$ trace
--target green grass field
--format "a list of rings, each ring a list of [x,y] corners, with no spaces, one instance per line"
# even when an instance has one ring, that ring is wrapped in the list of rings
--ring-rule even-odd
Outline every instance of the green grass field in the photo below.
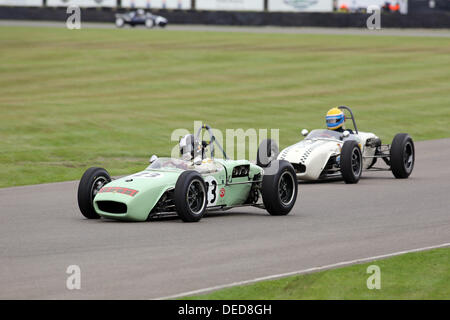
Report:
[[[210,294],[184,298],[186,299],[214,299],[223,300],[236,299],[240,300],[255,299],[274,299],[278,300],[291,299],[406,299],[450,299],[450,247],[422,252],[411,253],[382,260],[314,273],[284,278],[277,280],[258,282],[251,285],[234,287],[217,291]],[[366,273],[369,265],[379,265],[381,276],[381,288],[369,290],[366,283],[371,274]]]
[[[71,30],[52,28],[0,27],[0,187],[78,179],[87,167],[96,165],[107,168],[113,176],[143,169],[150,154],[169,155],[175,143],[169,137],[176,128],[192,129],[194,120],[202,120],[219,129],[279,128],[281,147],[299,141],[300,128],[324,127],[324,114],[331,107],[344,104],[352,107],[356,114],[360,130],[374,131],[389,143],[396,132],[408,132],[417,140],[450,137],[450,40],[446,38],[278,34],[264,34],[131,30],[104,30],[96,29]]]

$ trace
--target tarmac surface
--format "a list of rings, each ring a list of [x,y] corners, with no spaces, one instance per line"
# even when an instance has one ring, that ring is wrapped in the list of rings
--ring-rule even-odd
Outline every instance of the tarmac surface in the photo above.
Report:
[[[450,37],[450,29],[397,29],[393,28],[377,30],[370,30],[366,28],[339,28],[317,27],[288,27],[266,26],[229,26],[207,25],[174,25],[169,23],[166,29],[156,28],[149,30],[154,32],[175,31],[194,31],[201,32],[205,31],[214,32],[236,32],[259,33],[299,34],[321,34],[344,35],[390,36],[412,36],[435,37]],[[14,20],[0,20],[0,26],[52,27],[66,28],[65,21],[58,22],[56,21],[36,21]],[[114,23],[97,23],[81,22],[81,28],[117,29]],[[136,29],[146,29],[142,26],[137,26]],[[132,28],[126,25],[125,29]]]
[[[88,220],[83,218],[77,206],[77,181],[0,189],[0,299],[151,299],[209,287],[367,257],[446,243],[450,243],[450,139],[416,142],[416,163],[411,178],[403,180],[394,179],[390,172],[364,172],[363,177],[357,185],[347,185],[341,181],[321,183],[300,183],[298,199],[292,212],[286,216],[270,216],[264,210],[255,208],[235,209],[226,212],[212,214],[197,223],[184,223],[178,218],[139,223],[129,223],[106,220]],[[67,269],[71,264],[81,267],[81,290],[66,289]]]

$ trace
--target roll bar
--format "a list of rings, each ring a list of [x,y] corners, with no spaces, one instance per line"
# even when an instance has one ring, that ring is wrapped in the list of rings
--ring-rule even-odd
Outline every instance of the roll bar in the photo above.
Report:
[[[199,139],[201,134],[202,130],[205,129],[208,131],[210,138],[208,145],[212,147],[210,149],[211,155],[211,159],[214,159],[214,143],[216,144],[219,149],[223,154],[224,158],[228,160],[228,158],[226,154],[221,145],[217,142],[210,126],[206,124],[203,124],[198,130],[195,136],[194,140],[198,147],[203,148],[201,139]]]
[[[351,116],[349,117],[345,116],[346,119],[351,119],[353,123],[353,124],[356,134],[358,134],[358,131],[354,117],[354,116],[351,109],[349,107],[345,106],[339,106],[338,109],[343,110],[347,110],[350,114]]]

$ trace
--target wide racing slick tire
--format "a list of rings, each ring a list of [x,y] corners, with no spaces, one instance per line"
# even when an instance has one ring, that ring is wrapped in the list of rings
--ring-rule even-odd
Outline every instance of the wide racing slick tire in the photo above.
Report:
[[[358,182],[361,176],[363,164],[362,159],[362,155],[361,150],[356,140],[350,140],[345,142],[342,148],[340,158],[340,163],[341,173],[345,183],[349,184],[353,184]]]
[[[412,171],[414,166],[415,160],[415,150],[414,143],[412,139],[408,134],[404,133],[396,134],[392,142],[390,150],[390,157],[391,169],[393,174],[396,178],[403,179],[408,178]]]
[[[91,219],[97,219],[101,217],[96,213],[93,205],[93,201],[95,196],[98,192],[103,186],[111,181],[110,175],[108,173],[105,169],[96,167],[92,167],[86,170],[81,179],[78,188],[78,193],[77,195],[79,208],[84,217]]]
[[[263,178],[261,190],[263,202],[266,209],[270,215],[286,215],[291,211],[295,204],[298,191],[298,184],[295,171],[292,165],[288,161],[282,160],[274,160],[266,168]]]
[[[272,139],[264,139],[259,146],[257,154],[257,165],[261,167],[267,167],[270,163],[272,161],[276,159],[279,153],[279,151],[277,143]]]
[[[201,175],[197,171],[192,170],[182,172],[176,183],[174,193],[174,202],[177,213],[184,222],[197,222],[202,218],[205,212],[207,203],[207,191],[205,182]]]

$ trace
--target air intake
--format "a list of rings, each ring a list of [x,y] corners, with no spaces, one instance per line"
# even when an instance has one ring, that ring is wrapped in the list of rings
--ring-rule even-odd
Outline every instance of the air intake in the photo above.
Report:
[[[304,173],[306,171],[306,167],[302,163],[296,164],[297,163],[292,163],[293,166],[297,174],[298,173]]]
[[[96,203],[99,209],[104,212],[108,213],[117,214],[122,214],[127,212],[127,205],[121,202],[111,201],[105,201],[101,200],[103,201],[96,201]]]

